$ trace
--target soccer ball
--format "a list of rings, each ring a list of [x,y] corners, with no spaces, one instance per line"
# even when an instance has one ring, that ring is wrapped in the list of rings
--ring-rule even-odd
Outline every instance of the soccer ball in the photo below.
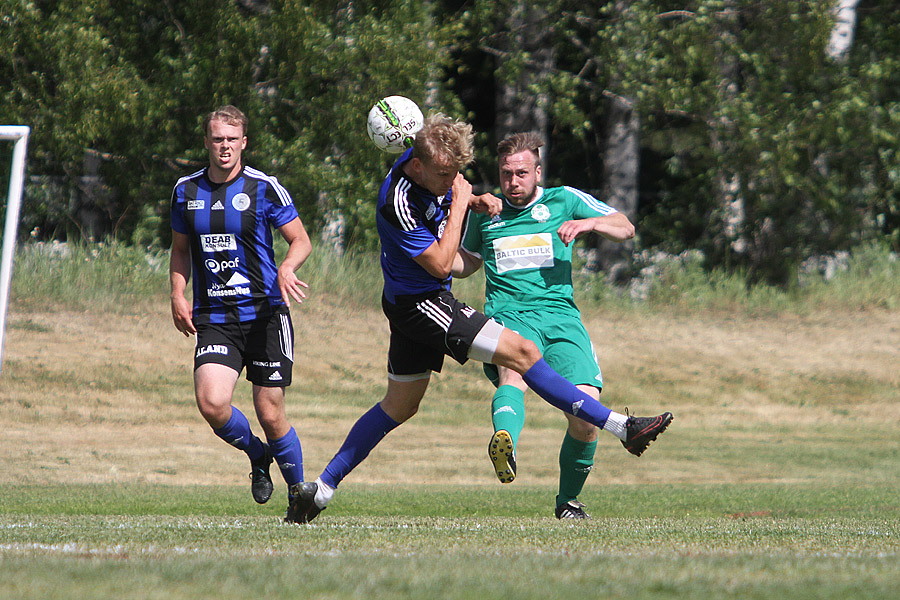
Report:
[[[368,113],[367,124],[367,131],[370,138],[379,149],[391,153],[397,154],[403,152],[411,145],[416,133],[422,128],[424,120],[421,110],[412,100],[402,96],[389,96],[376,103]]]

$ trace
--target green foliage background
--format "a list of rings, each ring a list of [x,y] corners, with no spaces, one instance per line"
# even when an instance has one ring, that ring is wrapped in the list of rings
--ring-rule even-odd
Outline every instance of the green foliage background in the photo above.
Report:
[[[168,243],[168,196],[176,178],[205,164],[199,126],[203,114],[223,103],[238,104],[251,118],[248,163],[278,176],[292,193],[306,225],[314,231],[335,211],[342,213],[350,247],[374,247],[373,198],[391,157],[375,151],[365,136],[365,115],[375,99],[392,94],[407,95],[422,106],[472,120],[479,131],[479,163],[467,175],[485,188],[494,187],[492,157],[496,91],[535,67],[531,56],[509,41],[531,34],[510,15],[540,10],[552,41],[554,68],[536,72],[524,94],[546,94],[553,153],[547,183],[599,189],[608,98],[624,98],[640,116],[641,163],[640,246],[668,250],[703,249],[709,266],[724,266],[764,280],[780,281],[806,257],[848,249],[875,238],[900,251],[900,64],[900,7],[889,0],[860,0],[853,47],[845,61],[829,58],[825,49],[834,24],[833,3],[796,0],[698,0],[676,3],[661,0],[585,3],[568,0],[429,1],[417,0],[335,2],[282,0],[207,3],[137,0],[0,0],[0,121],[30,124],[29,181],[21,231],[41,227],[43,238],[79,237],[79,204],[86,151],[101,155],[102,186],[91,201],[120,240],[165,247]],[[729,230],[723,182],[734,183],[746,215],[738,230]],[[732,251],[738,238],[748,245],[743,255]]]

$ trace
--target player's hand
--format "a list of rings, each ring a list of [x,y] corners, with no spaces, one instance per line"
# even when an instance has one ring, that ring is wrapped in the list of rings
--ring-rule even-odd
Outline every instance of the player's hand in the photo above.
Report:
[[[578,237],[594,230],[594,223],[589,219],[584,219],[580,220],[570,220],[563,223],[556,232],[563,243],[567,246]]]
[[[468,208],[472,198],[472,186],[461,173],[457,173],[452,185],[452,203],[451,208],[458,207],[462,210]]]
[[[196,329],[192,321],[192,307],[190,302],[188,302],[184,296],[180,294],[176,294],[171,297],[171,309],[175,327],[186,337],[192,334],[196,334]]]
[[[298,279],[293,270],[289,266],[283,265],[279,267],[277,279],[282,298],[286,305],[290,307],[290,298],[299,304],[307,297],[304,288],[309,289],[308,284]]]
[[[488,193],[477,196],[473,196],[469,204],[469,209],[477,213],[486,213],[492,217],[500,213],[502,209],[502,200],[501,200],[492,194]]]

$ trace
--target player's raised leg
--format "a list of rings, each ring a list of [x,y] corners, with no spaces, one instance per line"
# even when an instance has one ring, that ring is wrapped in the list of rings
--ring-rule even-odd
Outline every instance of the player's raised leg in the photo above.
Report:
[[[492,325],[502,328],[497,340],[496,349],[489,362],[510,368],[521,374],[526,384],[536,393],[549,403],[566,413],[578,417],[619,438],[627,450],[639,457],[649,444],[668,427],[674,417],[667,412],[656,417],[642,418],[631,417],[612,411],[561,376],[546,363],[535,344],[512,331],[502,327],[491,321],[484,329]]]

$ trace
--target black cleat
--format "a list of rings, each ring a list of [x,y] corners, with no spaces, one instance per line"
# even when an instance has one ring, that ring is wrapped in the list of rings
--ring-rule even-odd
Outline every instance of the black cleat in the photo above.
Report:
[[[516,478],[516,460],[512,440],[510,434],[505,430],[498,430],[492,437],[489,443],[488,451],[489,457],[494,466],[496,474],[501,483],[511,483]]]
[[[290,523],[303,524],[311,522],[325,508],[319,508],[315,502],[315,496],[319,486],[314,482],[302,482],[290,487],[290,498],[284,521]]]
[[[273,460],[268,444],[264,444],[265,452],[263,456],[255,461],[251,461],[251,471],[250,475],[252,496],[257,503],[262,504],[266,503],[270,498],[273,492],[273,483],[270,474],[270,466]]]
[[[622,441],[623,446],[631,453],[636,456],[641,456],[651,442],[655,440],[669,425],[672,421],[674,417],[671,413],[666,412],[662,414],[654,417],[628,417],[625,427],[626,431],[626,440]]]
[[[556,507],[555,512],[556,517],[561,520],[566,519],[589,519],[591,518],[584,510],[585,505],[577,500],[572,500]]]

